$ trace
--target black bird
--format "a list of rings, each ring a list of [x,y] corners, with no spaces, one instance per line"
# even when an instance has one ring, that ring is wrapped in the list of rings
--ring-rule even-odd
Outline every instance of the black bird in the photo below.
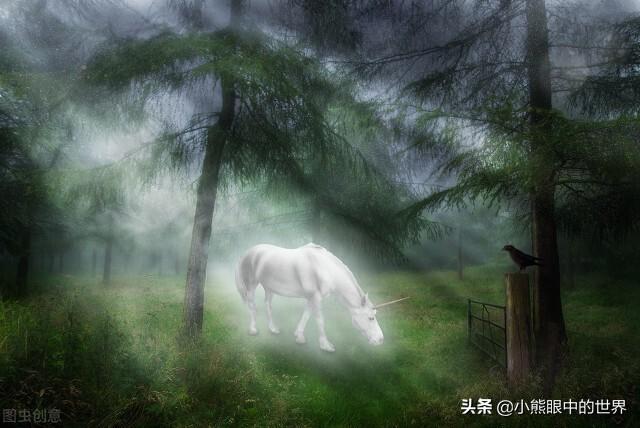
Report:
[[[521,272],[529,266],[535,266],[533,265],[541,266],[542,259],[532,256],[521,251],[511,245],[505,245],[502,250],[509,252],[509,254],[514,263],[519,266]]]

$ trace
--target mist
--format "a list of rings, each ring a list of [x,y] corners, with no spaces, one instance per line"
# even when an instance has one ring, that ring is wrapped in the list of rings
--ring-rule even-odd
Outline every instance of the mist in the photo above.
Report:
[[[406,1],[210,0],[11,0],[0,3],[0,403],[5,424],[29,413],[30,422],[44,426],[384,426],[468,425],[459,405],[460,399],[621,398],[630,410],[610,417],[527,414],[520,419],[473,419],[479,427],[504,423],[632,426],[638,404],[632,393],[639,379],[637,327],[640,189],[639,91],[640,1],[460,0]],[[532,337],[524,375],[514,376],[507,343],[512,321],[510,291],[515,282],[528,286],[527,333]],[[374,347],[356,326],[359,321],[379,324],[385,343]],[[242,275],[258,288],[247,295]],[[473,313],[472,304],[484,305],[480,315]]]

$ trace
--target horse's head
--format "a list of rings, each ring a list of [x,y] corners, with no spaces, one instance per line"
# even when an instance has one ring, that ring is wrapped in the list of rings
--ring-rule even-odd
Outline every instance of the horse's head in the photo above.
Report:
[[[382,345],[384,338],[383,333],[376,319],[376,309],[375,307],[368,298],[366,293],[361,299],[359,307],[351,308],[352,323],[368,340],[371,345]]]

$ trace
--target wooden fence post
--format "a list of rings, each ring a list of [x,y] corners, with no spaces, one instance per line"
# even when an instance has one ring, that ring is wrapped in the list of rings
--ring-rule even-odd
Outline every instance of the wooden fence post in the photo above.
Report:
[[[506,291],[506,336],[507,358],[507,375],[509,384],[514,387],[528,377],[531,371],[532,351],[530,309],[529,280],[528,275],[523,273],[506,273],[505,277]]]

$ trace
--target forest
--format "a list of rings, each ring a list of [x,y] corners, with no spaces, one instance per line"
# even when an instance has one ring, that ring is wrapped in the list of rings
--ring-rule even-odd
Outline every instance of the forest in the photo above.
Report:
[[[640,106],[640,2],[636,0],[4,0],[0,2],[0,406],[6,426],[172,427],[231,426],[359,427],[640,426]],[[342,295],[325,295],[322,307],[274,293],[272,320],[271,293],[263,282],[253,303],[237,280],[241,257],[259,243],[310,252],[327,250],[354,282],[370,320],[384,331],[384,341],[372,346]],[[529,287],[525,329],[531,337],[526,376],[514,383],[506,370],[509,302],[505,286],[516,272]],[[463,411],[466,401],[604,400],[624,402],[624,410],[595,413],[528,411],[507,416]],[[504,357],[473,345],[472,304],[507,311],[489,328],[491,347],[502,346]],[[313,267],[326,282],[330,269]],[[299,336],[311,314],[305,343]],[[257,305],[257,328],[248,322]],[[493,337],[495,327],[503,329],[504,340]]]

